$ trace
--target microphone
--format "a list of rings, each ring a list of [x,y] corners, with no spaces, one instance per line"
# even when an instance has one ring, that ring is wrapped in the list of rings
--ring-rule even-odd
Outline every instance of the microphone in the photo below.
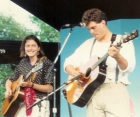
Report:
[[[0,49],[0,54],[7,52],[5,50],[5,49]]]
[[[85,23],[81,22],[78,24],[67,24],[63,25],[62,29],[63,28],[72,28],[76,26],[83,27],[87,26],[86,25]]]

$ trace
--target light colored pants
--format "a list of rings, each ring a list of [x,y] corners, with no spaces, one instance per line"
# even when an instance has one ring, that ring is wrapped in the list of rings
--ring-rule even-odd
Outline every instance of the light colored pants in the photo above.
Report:
[[[130,117],[130,102],[128,92],[126,86],[122,83],[104,83],[98,88],[97,89],[94,93],[91,100],[90,101],[87,106],[87,117]]]
[[[50,102],[47,100],[48,101],[44,100],[41,102],[41,112],[39,112],[39,108],[38,105],[36,105],[32,108],[32,112],[30,116],[26,116],[26,108],[24,104],[18,112],[17,111],[16,117],[49,117],[50,115]],[[35,102],[37,102],[41,99],[37,99],[37,101]]]

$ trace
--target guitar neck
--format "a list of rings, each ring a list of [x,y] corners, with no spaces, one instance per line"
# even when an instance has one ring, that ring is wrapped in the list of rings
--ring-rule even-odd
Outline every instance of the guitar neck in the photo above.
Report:
[[[30,70],[26,76],[24,80],[25,81],[28,79],[31,74],[39,70],[43,67],[43,62],[41,62],[41,63]]]
[[[107,52],[103,57],[98,60],[92,67],[91,70],[93,71],[96,67],[100,65],[100,63],[106,59],[109,55]],[[120,43],[119,41],[116,46],[120,47],[122,43],[120,39]]]
[[[92,67],[91,70],[94,70],[102,61],[106,59],[109,55],[107,52],[103,57],[98,60]]]
[[[32,72],[32,70],[30,70],[30,73],[29,71],[24,80],[25,81],[28,79]]]
[[[120,51],[121,44],[124,43],[125,43],[131,40],[137,36],[131,35],[126,36],[128,37],[123,38],[122,37],[118,43],[117,41],[117,45],[115,47],[119,49]],[[109,55],[107,52],[103,57],[98,60],[92,67],[91,70],[94,70],[102,61],[106,59]],[[136,35],[138,33],[136,30]]]

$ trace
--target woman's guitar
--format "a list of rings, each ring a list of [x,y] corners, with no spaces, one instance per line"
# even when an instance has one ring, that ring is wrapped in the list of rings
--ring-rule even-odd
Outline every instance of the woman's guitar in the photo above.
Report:
[[[1,112],[3,116],[14,117],[19,108],[20,108],[24,101],[24,93],[23,88],[20,87],[20,82],[23,81],[23,76],[22,74],[17,80],[12,83],[12,88],[11,86],[12,92],[12,97],[10,98],[5,98],[2,106],[2,112]],[[42,61],[40,64],[35,67],[27,74],[25,79],[24,80],[25,81],[28,79],[31,74],[37,71],[42,68],[43,64]]]
[[[74,82],[70,83],[66,86],[66,98],[70,104],[73,104],[77,106],[82,107],[86,105],[91,98],[94,92],[100,85],[104,83],[106,76],[106,66],[102,66],[101,63],[109,56],[107,52],[102,58],[98,59],[98,57],[94,56],[88,61],[85,65],[81,66],[78,68],[77,69],[83,73],[85,73],[78,80],[74,80]],[[121,47],[121,44],[124,43],[129,42],[129,41],[134,39],[134,38],[138,37],[138,31],[136,30],[130,34],[126,35],[122,38],[121,38],[120,42],[118,42],[116,46],[117,48]],[[69,80],[70,79],[73,77],[69,76]],[[91,76],[89,77],[84,77],[86,76]]]

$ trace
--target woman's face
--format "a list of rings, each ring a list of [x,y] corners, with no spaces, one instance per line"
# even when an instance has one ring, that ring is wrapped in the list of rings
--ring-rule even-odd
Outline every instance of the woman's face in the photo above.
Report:
[[[29,55],[27,56],[32,57],[37,56],[38,52],[40,49],[40,48],[34,40],[30,39],[31,40],[27,40],[25,44],[25,51],[26,55]]]

